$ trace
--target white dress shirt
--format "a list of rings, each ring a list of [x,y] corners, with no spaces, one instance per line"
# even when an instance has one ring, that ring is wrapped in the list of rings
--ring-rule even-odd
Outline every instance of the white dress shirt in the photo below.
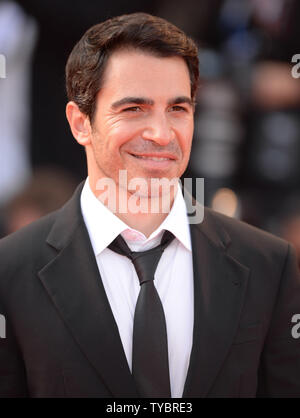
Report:
[[[172,397],[182,397],[185,382],[189,363],[192,344],[194,315],[194,300],[192,255],[190,233],[185,203],[179,186],[173,205],[168,215],[159,227],[147,238],[140,232],[129,227],[101,203],[92,192],[87,177],[81,196],[81,209],[95,255],[102,280],[119,333],[130,370],[132,366],[132,344],[133,322],[135,307],[140,289],[139,281],[134,267],[130,259],[114,252],[107,247],[120,233],[132,251],[144,251],[159,245],[164,230],[168,230],[174,234],[175,238],[164,251],[156,270],[154,283],[162,303],[166,320],[171,391]]]

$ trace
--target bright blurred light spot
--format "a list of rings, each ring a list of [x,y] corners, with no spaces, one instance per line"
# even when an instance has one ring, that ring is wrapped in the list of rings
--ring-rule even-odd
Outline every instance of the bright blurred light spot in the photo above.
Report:
[[[291,67],[288,63],[271,61],[265,61],[257,64],[253,72],[252,87],[252,98],[255,104],[264,109],[282,109],[292,107],[298,107],[300,102],[300,86],[298,80],[292,77],[291,72]]]
[[[237,215],[238,209],[238,199],[236,193],[231,190],[232,189],[226,188],[220,188],[215,194],[212,200],[212,209],[218,212],[231,217],[235,217]]]

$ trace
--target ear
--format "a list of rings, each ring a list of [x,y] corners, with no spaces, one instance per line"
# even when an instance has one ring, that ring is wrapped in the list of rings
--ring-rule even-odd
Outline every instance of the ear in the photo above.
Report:
[[[70,128],[74,137],[80,145],[85,146],[90,144],[91,127],[89,117],[85,114],[81,112],[78,106],[75,102],[71,101],[66,104],[66,116],[70,126]]]

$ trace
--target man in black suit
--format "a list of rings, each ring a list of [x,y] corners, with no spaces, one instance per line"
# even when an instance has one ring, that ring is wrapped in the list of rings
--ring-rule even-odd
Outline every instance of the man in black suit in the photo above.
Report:
[[[146,14],[133,14],[112,19],[91,28],[72,50],[66,69],[69,102],[66,111],[71,130],[78,143],[85,147],[89,177],[64,207],[2,240],[0,244],[0,312],[6,320],[6,337],[0,339],[0,395],[14,397],[145,397],[132,370],[132,339],[134,310],[140,287],[132,261],[113,250],[111,244],[120,233],[134,254],[156,247],[168,229],[174,238],[163,253],[155,273],[155,286],[164,311],[167,337],[170,397],[300,397],[300,342],[292,321],[300,311],[300,281],[294,251],[287,243],[253,227],[205,209],[203,222],[195,222],[187,216],[181,189],[176,182],[187,166],[192,141],[194,101],[198,79],[197,49],[192,40],[168,22]],[[196,216],[202,221],[203,206],[193,200]],[[164,180],[167,188],[151,180]],[[167,201],[170,205],[167,211],[160,206]],[[148,366],[156,362],[154,351]],[[186,203],[192,199],[185,193]]]

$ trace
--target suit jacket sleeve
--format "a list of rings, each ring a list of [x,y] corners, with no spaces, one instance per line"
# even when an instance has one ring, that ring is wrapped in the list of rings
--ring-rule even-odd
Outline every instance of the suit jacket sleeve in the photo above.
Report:
[[[292,317],[296,314],[300,314],[300,278],[298,270],[297,261],[294,249],[289,245],[275,304],[274,303],[273,312],[268,333],[265,342],[264,349],[262,353],[258,378],[258,386],[257,397],[300,397],[300,338],[294,338],[292,334],[292,328],[296,324],[292,322]]]

